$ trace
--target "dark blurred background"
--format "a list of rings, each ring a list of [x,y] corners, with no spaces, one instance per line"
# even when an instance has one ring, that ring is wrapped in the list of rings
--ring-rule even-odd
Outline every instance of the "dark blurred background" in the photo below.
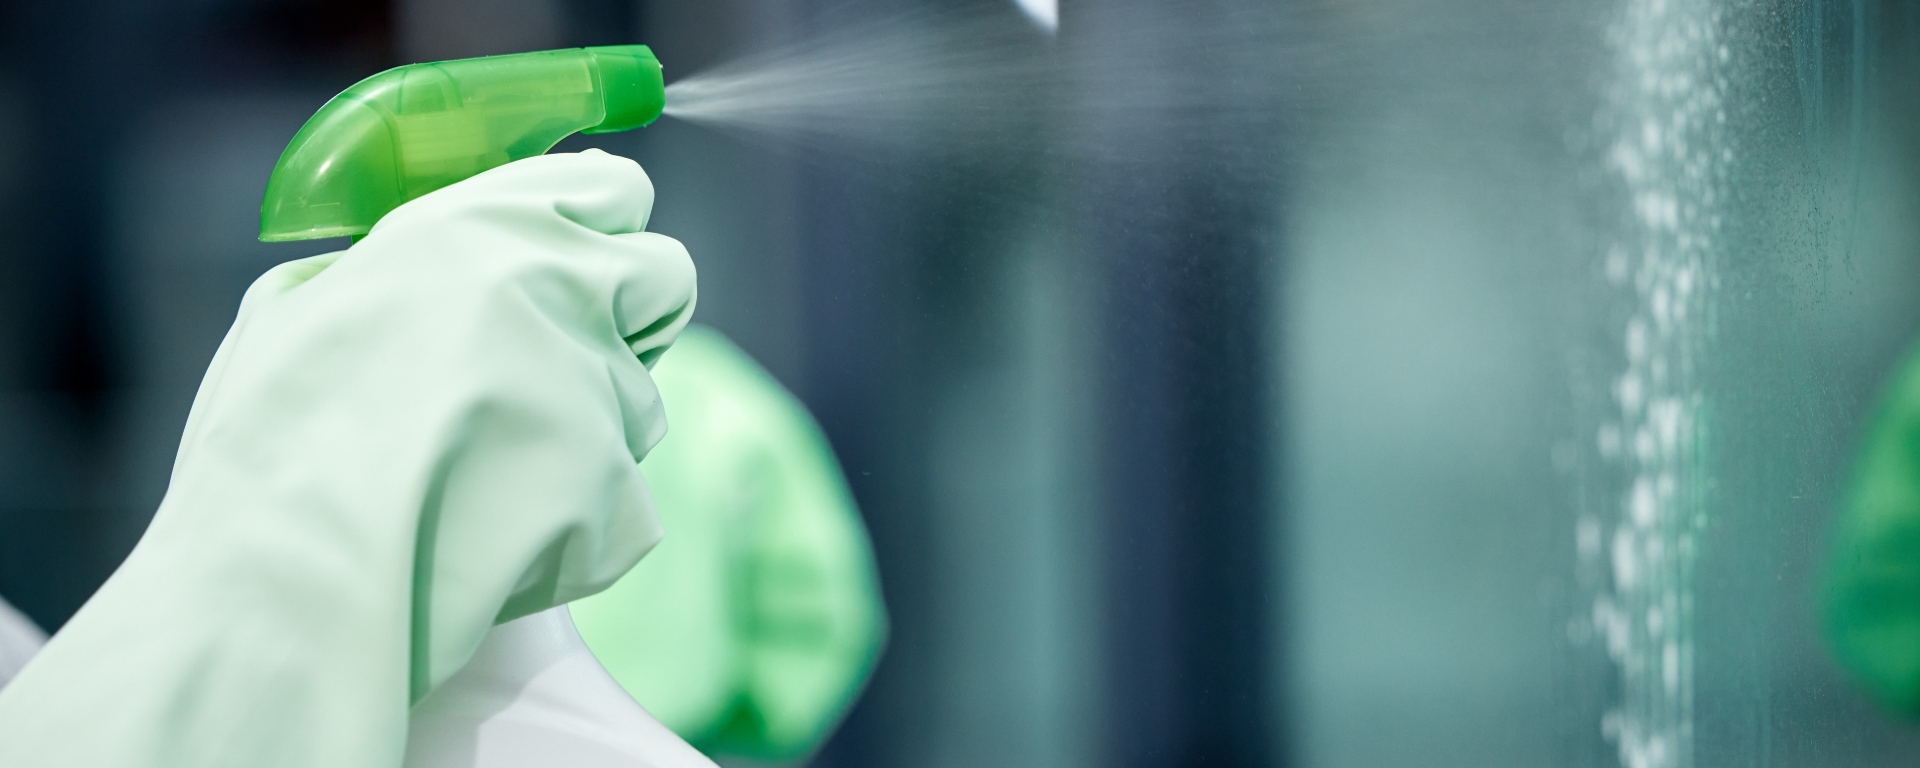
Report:
[[[1231,81],[1207,120],[1078,123],[1060,110],[990,155],[914,153],[906,144],[853,149],[723,133],[670,120],[633,133],[567,140],[639,159],[659,188],[652,229],[684,240],[701,268],[700,320],[726,331],[804,399],[832,438],[871,529],[892,621],[891,643],[867,694],[815,763],[824,766],[1135,766],[1912,765],[1920,738],[1870,709],[1826,659],[1811,617],[1821,547],[1859,423],[1920,320],[1919,18],[1895,2],[1253,0],[1066,2],[1057,37],[1035,29],[1031,46],[1062,46],[1081,61]],[[792,0],[13,0],[0,7],[0,593],[50,630],[62,624],[130,549],[160,499],[192,394],[248,283],[271,265],[347,244],[255,242],[259,194],[284,143],[322,102],[360,78],[400,63],[580,45],[650,43],[675,79],[744,54],[935,3]],[[1720,104],[1712,194],[1689,200],[1713,226],[1706,321],[1683,331],[1704,350],[1687,385],[1717,440],[1686,481],[1703,489],[1693,600],[1685,755],[1634,764],[1602,725],[1622,707],[1622,669],[1583,625],[1605,584],[1579,550],[1581,521],[1614,526],[1625,489],[1592,437],[1612,406],[1625,318],[1645,308],[1607,280],[1609,246],[1641,237],[1610,148],[1642,133],[1632,84],[1667,76],[1634,56],[1666,13],[1682,13],[1705,68],[1672,86]],[[1250,19],[1280,33],[1245,61],[1142,48],[1142,40],[1195,40]],[[1061,137],[1093,135],[1111,152],[1054,153]],[[981,2],[1009,25],[1028,24],[1011,3]]]

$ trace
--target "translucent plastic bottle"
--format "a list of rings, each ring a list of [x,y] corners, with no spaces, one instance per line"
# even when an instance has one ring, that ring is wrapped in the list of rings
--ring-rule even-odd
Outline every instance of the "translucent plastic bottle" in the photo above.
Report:
[[[403,66],[366,78],[332,99],[296,134],[274,168],[261,206],[261,241],[285,241],[365,235],[382,216],[407,201],[505,163],[544,153],[569,134],[618,132],[646,125],[658,117],[665,101],[661,65],[647,46],[632,45],[535,52]]]

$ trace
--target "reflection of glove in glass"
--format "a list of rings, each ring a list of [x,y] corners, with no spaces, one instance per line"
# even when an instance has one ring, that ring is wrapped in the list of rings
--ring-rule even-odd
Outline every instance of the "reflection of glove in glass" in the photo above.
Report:
[[[675,429],[644,465],[669,535],[657,551],[608,591],[571,605],[576,624],[602,663],[649,711],[708,753],[787,760],[811,752],[843,714],[873,666],[885,627],[869,544],[841,472],[824,437],[803,407],[759,366],[714,330],[690,327],[655,374]]]
[[[626,572],[661,536],[637,462],[666,429],[647,368],[675,337],[694,306],[694,269],[680,244],[642,231],[652,203],[651,183],[631,160],[589,153],[529,158],[476,176],[398,208],[351,250],[280,265],[253,284],[201,387],[186,426],[167,495],[144,537],[120,569],[0,696],[0,765],[213,768],[384,768],[402,762],[409,707],[465,663],[491,625],[599,591]]]
[[[1839,657],[1882,702],[1906,712],[1920,714],[1920,358],[1910,359],[1895,381],[1873,424],[1855,478],[1852,496],[1837,533],[1827,595],[1828,636]]]

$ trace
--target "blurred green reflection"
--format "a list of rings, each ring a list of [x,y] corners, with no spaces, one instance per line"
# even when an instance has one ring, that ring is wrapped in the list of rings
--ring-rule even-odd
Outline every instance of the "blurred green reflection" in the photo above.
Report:
[[[607,591],[572,604],[570,610],[583,637],[612,675],[658,719],[707,753],[781,760],[803,757],[818,747],[864,684],[882,645],[885,617],[866,533],[827,440],[802,405],[740,349],[711,327],[691,327],[653,370],[672,430],[641,466],[655,495],[667,537],[642,563]]]

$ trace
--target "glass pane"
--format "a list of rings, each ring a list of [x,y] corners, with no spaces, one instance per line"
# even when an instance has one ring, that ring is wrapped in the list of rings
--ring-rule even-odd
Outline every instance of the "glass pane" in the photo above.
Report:
[[[1283,580],[1293,603],[1287,708],[1298,717],[1297,755],[1305,765],[1617,765],[1626,766],[1898,764],[1920,750],[1915,734],[1868,704],[1834,664],[1820,635],[1818,597],[1828,538],[1867,414],[1915,328],[1914,171],[1909,150],[1912,14],[1894,5],[1797,3],[1764,7],[1688,0],[1629,0],[1581,8],[1457,3],[1328,8],[1322,23],[1351,34],[1367,74],[1333,84],[1292,149],[1304,167],[1289,183],[1284,364],[1292,493]]]

